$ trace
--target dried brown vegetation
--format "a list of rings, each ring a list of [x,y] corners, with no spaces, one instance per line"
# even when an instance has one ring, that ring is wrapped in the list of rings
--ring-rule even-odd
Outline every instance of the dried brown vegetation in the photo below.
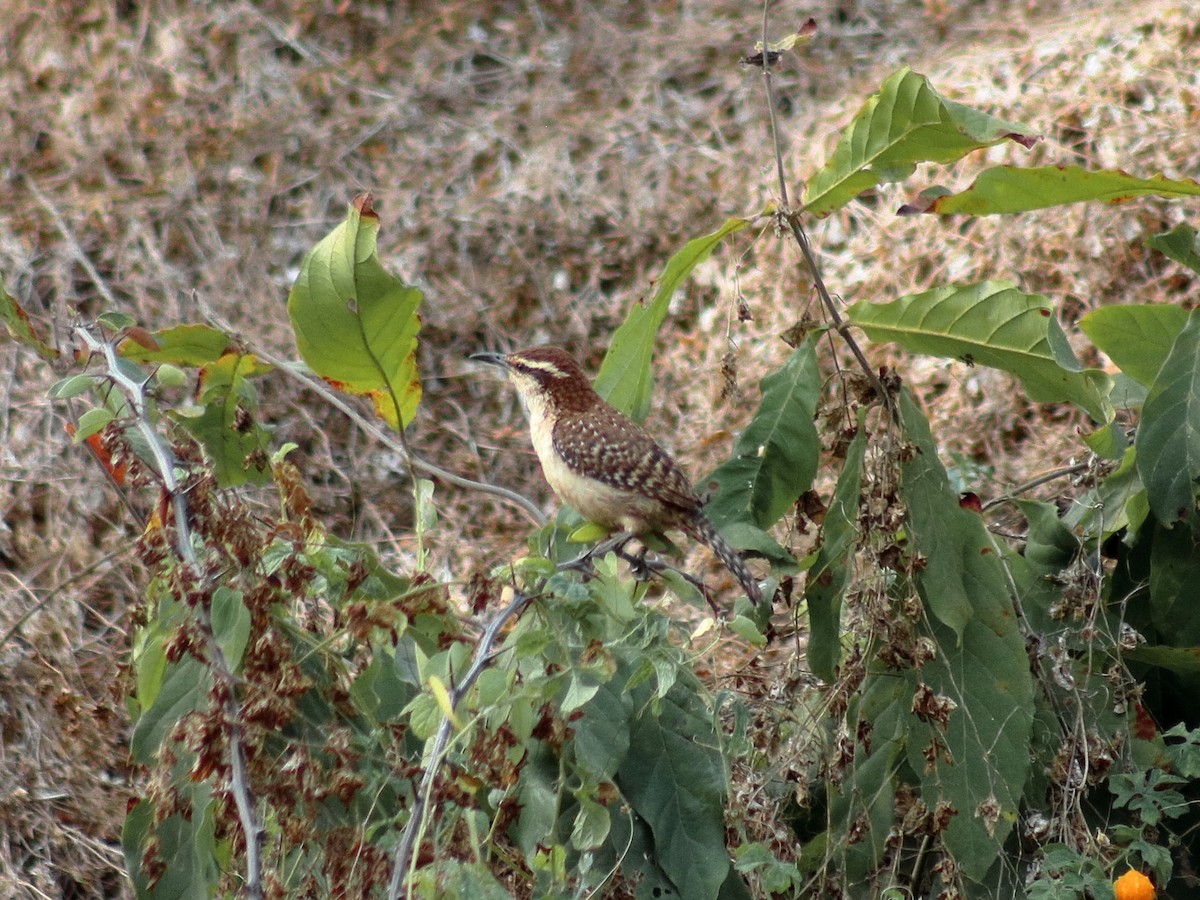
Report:
[[[1,34],[0,275],[26,308],[61,325],[115,306],[152,328],[199,320],[209,308],[269,351],[291,355],[283,302],[299,258],[361,188],[374,191],[385,224],[380,247],[386,264],[427,290],[420,354],[427,395],[410,437],[425,456],[451,469],[545,496],[513,406],[463,360],[474,350],[554,341],[595,365],[612,330],[675,249],[730,215],[755,211],[773,192],[765,108],[756,73],[736,65],[761,28],[757,5],[721,0],[677,2],[316,4],[52,3],[7,10]],[[129,551],[139,523],[82,450],[67,443],[62,407],[49,407],[42,365],[12,344],[0,344],[0,895],[113,897],[125,893],[118,836],[127,801],[123,661],[140,580]],[[1200,172],[1200,30],[1190,3],[849,2],[830,0],[774,13],[781,26],[815,15],[820,36],[776,75],[780,119],[790,145],[784,157],[794,180],[816,167],[864,94],[900,63],[926,73],[944,93],[1041,129],[1046,137],[1022,162],[1070,162],[1176,176]],[[1145,250],[1140,239],[1173,223],[1158,203],[952,223],[893,217],[905,195],[893,187],[813,228],[828,284],[847,299],[890,298],[938,280],[1006,276],[1058,298],[1069,321],[1096,304],[1129,300],[1195,303],[1197,286]],[[801,318],[810,293],[770,233],[706,264],[679,298],[661,359],[658,425],[695,475],[723,453],[740,404],[718,403],[733,332],[743,392],[785,352],[771,337]],[[303,449],[301,464],[329,528],[382,544],[403,564],[409,503],[398,465],[312,396],[279,378],[269,384],[267,418]],[[943,424],[945,446],[994,469],[1003,484],[1036,473],[1073,451],[1062,412],[1029,407],[1000,376],[960,364],[927,362],[901,367]],[[527,527],[517,515],[485,498],[441,490],[435,561],[465,584],[471,563],[509,554]],[[754,321],[738,326],[737,299],[744,297]]]

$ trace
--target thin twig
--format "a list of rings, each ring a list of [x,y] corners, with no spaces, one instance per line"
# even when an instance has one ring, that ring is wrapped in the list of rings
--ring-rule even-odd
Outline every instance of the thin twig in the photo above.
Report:
[[[276,356],[239,336],[255,356],[270,364],[287,376],[311,389],[350,418],[358,427],[410,463],[413,469],[456,487],[488,494],[521,509],[537,527],[546,524],[546,517],[531,500],[511,490],[495,485],[466,478],[435,465],[408,451],[404,445],[374,420],[364,415],[336,391],[320,379],[301,370],[293,363]],[[217,328],[232,336],[237,333],[231,325],[197,298],[206,318]]]
[[[414,850],[425,816],[431,809],[430,802],[436,776],[448,746],[453,725],[450,717],[443,717],[431,744],[425,769],[404,829],[394,855],[389,900],[399,900],[401,881],[414,859]],[[478,644],[470,666],[465,674],[448,692],[451,712],[455,712],[459,702],[470,689],[480,674],[495,657],[492,648],[504,624],[532,601],[532,596],[518,592],[514,598],[487,626]],[[581,568],[597,557],[613,551],[633,567],[641,566],[655,572],[673,570],[698,589],[718,617],[719,611],[703,582],[661,561],[651,561],[626,551],[624,547],[635,535],[629,532],[619,532],[601,542],[577,558],[558,564],[555,571],[564,571]]]
[[[1051,470],[1014,487],[1002,495],[994,498],[983,504],[981,508],[985,511],[1003,503],[1014,501],[1016,496],[1057,479],[1072,476],[1088,470],[1092,465],[1092,461],[1086,461]]]
[[[789,203],[781,150],[781,142],[778,131],[771,79],[771,58],[768,40],[768,26],[769,12],[774,0],[764,0],[762,22],[762,68],[775,157],[781,204],[784,209],[789,208]]]
[[[0,650],[6,645],[29,619],[70,586],[127,552],[126,548],[102,557],[48,590],[44,595],[39,598],[37,592],[22,582],[15,572],[6,573],[34,602],[26,611],[22,613],[0,639]]]
[[[779,220],[786,224],[800,248],[809,274],[835,329],[846,344],[894,421],[899,422],[899,413],[890,394],[849,332],[849,325],[842,317],[825,284],[801,221],[799,211],[790,208],[782,156],[782,143],[778,132],[771,76],[771,58],[768,48],[768,18],[772,0],[764,0],[762,39],[763,45],[762,60],[763,80],[770,120],[780,199]]]

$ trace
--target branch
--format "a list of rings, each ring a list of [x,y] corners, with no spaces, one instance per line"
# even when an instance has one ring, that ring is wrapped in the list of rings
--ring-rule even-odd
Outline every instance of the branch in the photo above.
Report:
[[[154,466],[173,511],[176,529],[176,554],[194,578],[206,587],[212,582],[200,569],[192,542],[186,496],[176,474],[177,461],[171,449],[150,422],[147,412],[143,383],[136,381],[121,371],[112,342],[97,339],[86,327],[76,326],[73,330],[90,352],[104,358],[108,378],[123,394],[133,413],[134,424],[146,443]],[[246,844],[246,868],[243,895],[251,900],[261,900],[263,893],[261,869],[261,846],[262,832],[248,782],[239,707],[234,690],[221,691],[223,698],[221,703],[229,750],[230,784]],[[196,605],[207,639],[207,649],[214,674],[231,688],[236,682],[222,651],[213,635],[209,607],[202,603]]]

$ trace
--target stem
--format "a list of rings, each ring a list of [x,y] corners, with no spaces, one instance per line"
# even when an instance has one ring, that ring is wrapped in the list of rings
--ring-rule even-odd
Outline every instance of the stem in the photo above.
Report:
[[[841,316],[823,280],[806,233],[800,220],[800,211],[790,209],[780,139],[777,124],[770,67],[771,59],[768,47],[768,18],[772,0],[765,0],[763,5],[762,56],[763,81],[770,121],[780,200],[779,220],[787,226],[800,248],[809,274],[834,327],[852,353],[868,380],[895,422],[899,423],[899,413],[891,396],[849,332],[849,325]]]
[[[427,810],[431,809],[431,799],[436,778],[450,738],[452,724],[449,718],[443,718],[433,739],[429,754],[429,759],[406,824],[393,858],[392,875],[388,894],[389,900],[399,900],[402,879],[415,859],[414,852],[418,833],[422,828]],[[475,652],[471,665],[460,681],[449,690],[450,705],[453,710],[493,658],[492,648],[504,624],[523,609],[532,600],[531,596],[518,592],[513,599],[486,627]]]

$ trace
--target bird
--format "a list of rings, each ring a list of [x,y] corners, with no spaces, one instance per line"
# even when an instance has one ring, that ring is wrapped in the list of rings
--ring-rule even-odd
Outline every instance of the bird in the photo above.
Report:
[[[762,590],[742,559],[703,512],[703,502],[677,463],[646,430],[601,398],[580,365],[570,354],[556,347],[542,346],[509,353],[476,353],[469,358],[501,368],[515,388],[528,414],[532,443],[546,479],[558,498],[590,521],[637,536],[677,529],[709,548],[737,578],[749,599],[757,606],[763,602]]]

